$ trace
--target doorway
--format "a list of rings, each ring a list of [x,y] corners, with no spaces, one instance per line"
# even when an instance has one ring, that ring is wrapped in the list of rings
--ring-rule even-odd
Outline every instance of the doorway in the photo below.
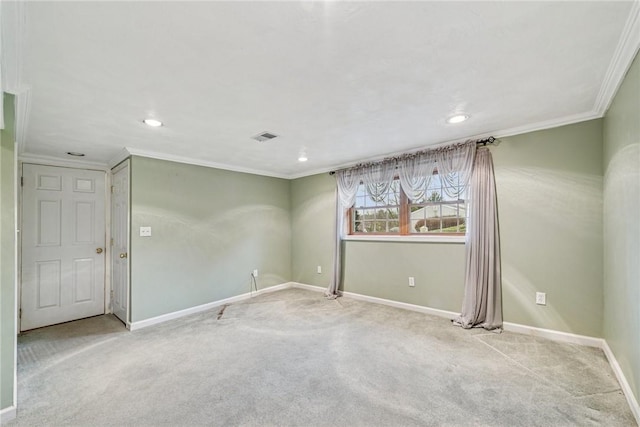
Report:
[[[112,288],[111,301],[113,314],[129,327],[129,263],[128,259],[129,249],[129,169],[129,161],[128,159],[112,170],[111,211],[111,274]]]
[[[23,163],[22,174],[22,227],[21,236],[22,258],[21,269],[20,330],[23,331],[105,313],[105,232],[106,228],[105,215],[106,173],[102,171],[76,169]]]

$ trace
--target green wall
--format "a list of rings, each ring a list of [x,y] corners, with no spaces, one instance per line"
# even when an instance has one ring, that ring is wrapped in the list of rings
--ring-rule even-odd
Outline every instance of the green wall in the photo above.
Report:
[[[291,181],[291,218],[292,240],[292,253],[291,264],[293,281],[311,285],[327,287],[332,273],[335,218],[335,179],[327,174],[322,174],[302,178]],[[322,274],[317,274],[317,266],[321,266]]]
[[[592,336],[602,337],[602,120],[586,122],[502,139],[500,145],[491,148],[494,158],[502,248],[504,321]],[[367,295],[457,312],[461,309],[464,284],[465,252],[463,243],[380,242],[346,241],[344,245],[344,290]],[[329,272],[323,264],[326,274],[316,275],[316,263],[331,263],[335,181],[328,173],[294,180],[292,184],[293,280],[323,286],[329,285]],[[547,306],[535,305],[535,291],[547,292]],[[415,276],[415,288],[408,287],[408,276]]]
[[[606,115],[604,121],[604,321],[604,335],[636,397],[640,401],[640,197],[640,59],[636,57]]]
[[[501,238],[504,314],[505,321],[602,338],[602,283],[603,279],[602,222],[602,120],[592,120],[587,122],[505,138],[498,147],[493,148]],[[547,306],[535,305],[535,291],[547,292]]]
[[[134,322],[249,292],[251,271],[259,269],[257,281],[259,289],[291,281],[290,181],[286,180],[133,156],[131,168],[131,223],[132,229],[130,266],[131,270],[131,318]],[[152,226],[152,237],[139,237],[139,226]]]
[[[15,176],[15,162],[14,158],[15,142],[15,122],[14,99],[12,95],[4,94],[3,101],[5,130],[0,130],[0,293],[0,410],[13,406],[14,378],[15,359],[14,353],[16,341],[15,284]]]

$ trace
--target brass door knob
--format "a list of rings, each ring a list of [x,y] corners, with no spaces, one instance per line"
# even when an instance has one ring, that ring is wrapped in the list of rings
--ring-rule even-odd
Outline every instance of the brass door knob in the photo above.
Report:
[[[103,251],[103,249],[101,248],[97,248],[96,251],[97,254],[101,254]]]
[[[122,258],[127,258],[127,253],[120,253],[119,257]]]

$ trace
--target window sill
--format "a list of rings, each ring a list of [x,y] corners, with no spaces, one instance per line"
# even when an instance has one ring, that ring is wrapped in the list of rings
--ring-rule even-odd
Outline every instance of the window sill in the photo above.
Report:
[[[417,243],[447,243],[464,244],[466,236],[462,235],[447,236],[433,235],[413,235],[409,236],[393,235],[347,235],[342,239],[346,241],[361,241],[394,242]]]

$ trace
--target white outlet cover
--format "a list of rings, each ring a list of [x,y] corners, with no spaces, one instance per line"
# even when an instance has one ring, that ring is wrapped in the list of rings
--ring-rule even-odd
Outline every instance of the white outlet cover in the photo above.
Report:
[[[322,270],[321,266],[318,265],[317,268],[317,274],[322,274]]]
[[[409,285],[410,287],[414,287],[415,286],[415,282],[414,277],[409,277]]]
[[[140,227],[140,236],[143,237],[149,237],[152,235],[151,232],[151,227],[149,226],[143,226],[145,227]]]
[[[254,277],[258,277],[258,270],[256,269],[253,270],[253,275]]]
[[[536,292],[536,304],[541,305],[546,305],[546,293],[540,292]]]

